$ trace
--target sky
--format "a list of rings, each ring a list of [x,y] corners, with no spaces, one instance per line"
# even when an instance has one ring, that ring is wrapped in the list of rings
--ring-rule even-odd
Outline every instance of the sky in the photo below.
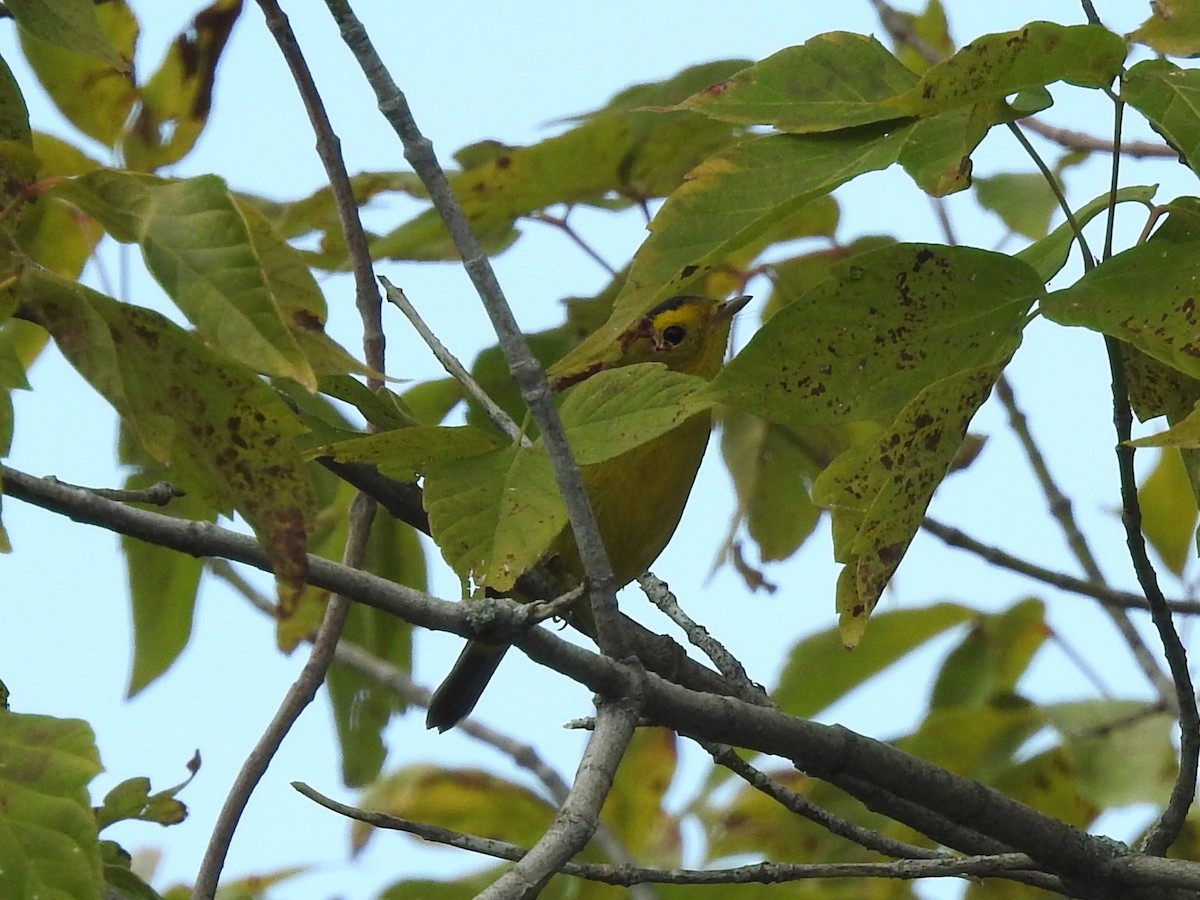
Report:
[[[131,702],[124,699],[131,635],[123,566],[115,536],[6,499],[2,514],[16,552],[1,560],[0,664],[15,710],[84,718],[94,725],[106,772],[92,785],[96,797],[126,777],[147,774],[159,788],[183,781],[187,759],[199,747],[204,767],[184,795],[190,819],[169,831],[125,824],[111,834],[129,848],[164,847],[156,887],[191,879],[228,783],[304,660],[274,653],[271,624],[211,580],[202,592],[192,643],[172,670]],[[734,56],[758,59],[831,29],[881,34],[869,4],[664,2],[568,6],[520,0],[499,6],[358,3],[368,31],[443,161],[453,150],[486,137],[521,145],[555,134],[556,120],[597,107],[630,83],[666,78],[693,63]],[[342,799],[327,701],[313,704],[283,747],[246,812],[227,863],[227,876],[257,874],[308,861],[314,870],[277,887],[272,897],[364,900],[401,875],[442,874],[480,865],[454,851],[424,847],[403,836],[379,835],[359,860],[348,866],[347,825],[295,794],[288,783],[299,779]],[[833,625],[832,588],[837,575],[825,527],[790,561],[767,570],[778,591],[751,595],[728,569],[709,574],[733,501],[727,477],[712,449],[680,532],[655,567],[697,617],[768,685],[798,637]],[[215,171],[233,187],[283,200],[305,195],[324,181],[313,139],[288,74],[254,4],[247,4],[218,73],[212,118],[194,153],[166,173],[183,177]],[[1010,372],[1020,400],[1052,466],[1098,547],[1121,547],[1104,348],[1094,335],[1035,323]],[[1005,608],[1028,593],[1052,598],[1051,624],[1103,665],[1107,687],[1118,696],[1147,695],[1127,653],[1089,601],[1050,594],[919,536],[880,609],[952,598],[988,611]],[[15,397],[17,420],[11,466],[91,487],[119,485],[113,414],[52,349],[31,371],[32,392]],[[1031,559],[1075,571],[997,404],[991,401],[972,426],[990,439],[977,465],[939,489],[930,513]],[[283,2],[330,110],[351,172],[405,168],[400,149],[322,4]],[[557,726],[590,708],[582,687],[545,690],[544,672],[512,653],[477,711],[483,721],[518,734],[569,777],[584,739]],[[559,321],[559,297],[596,292],[608,276],[556,232],[531,222],[517,245],[494,262],[521,325],[535,331]],[[377,270],[402,287],[436,332],[463,358],[491,342],[486,319],[463,274],[451,265],[385,263]],[[861,689],[821,717],[882,738],[905,731],[923,709],[936,663],[959,633],[889,671],[886,682]],[[842,189],[843,238],[882,231],[909,240],[941,240],[932,205],[896,170],[865,177]],[[390,766],[416,761],[485,766],[521,779],[512,764],[457,733],[431,735],[413,713],[389,728]],[[958,41],[1041,18],[1068,23],[1083,21],[1074,2],[951,3],[951,28]],[[1022,689],[1040,701],[1092,696],[1096,689],[1050,645],[1040,653]],[[138,64],[147,73],[201,3],[133,3],[144,24]],[[645,236],[639,219],[590,214],[572,221],[610,261],[624,261]],[[394,315],[388,321],[388,373],[413,380],[442,374],[416,337]],[[21,65],[10,22],[0,22],[0,51],[26,92],[35,126],[77,140]],[[961,243],[994,248],[1005,230],[966,195],[945,202]],[[108,248],[100,262],[110,283],[129,286],[124,299],[166,310],[160,294],[124,251]],[[352,286],[345,277],[323,279],[332,331],[347,347],[358,348]],[[419,635],[416,677],[435,683],[458,651],[458,638]],[[1183,167],[1129,163],[1125,183],[1164,182],[1160,198],[1196,191]],[[976,154],[976,174],[1029,168],[1011,140],[997,130]],[[1107,134],[1107,112],[1094,102],[1061,104],[1044,117],[1052,123]],[[1103,190],[1107,164],[1098,158],[1072,171],[1067,188],[1076,207]],[[1114,31],[1132,30],[1147,7],[1114,0],[1096,6]],[[391,200],[371,207],[367,225],[382,229],[416,211],[412,204]],[[706,769],[691,750],[684,753],[674,801],[684,801]],[[457,583],[433,553],[434,594],[457,597]],[[1116,584],[1134,586],[1121,555],[1104,564]],[[1142,222],[1130,215],[1122,229],[1130,241]],[[622,608],[637,609],[640,599],[627,590]]]

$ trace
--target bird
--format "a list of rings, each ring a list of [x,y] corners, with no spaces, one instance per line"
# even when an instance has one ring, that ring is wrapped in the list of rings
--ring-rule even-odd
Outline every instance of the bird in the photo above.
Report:
[[[676,428],[621,455],[582,468],[583,481],[619,588],[643,574],[659,556],[676,530],[706,448],[712,424],[710,409],[689,417]],[[566,389],[601,370],[657,361],[673,371],[712,380],[724,363],[733,317],[751,298],[744,295],[726,302],[698,295],[677,295],[657,304],[618,336],[606,360],[573,376],[558,379],[555,386]],[[433,694],[427,709],[426,726],[444,733],[471,713],[510,645],[471,641],[465,646],[451,670]],[[567,589],[583,582],[585,575],[570,527],[565,527],[543,557],[547,570]]]

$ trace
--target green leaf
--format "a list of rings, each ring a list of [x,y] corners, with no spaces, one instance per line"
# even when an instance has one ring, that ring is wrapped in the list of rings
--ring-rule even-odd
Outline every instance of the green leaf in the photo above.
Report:
[[[340,462],[356,462],[376,465],[382,473],[397,480],[408,481],[428,472],[435,464],[482,455],[505,447],[505,441],[494,432],[470,426],[447,427],[437,426],[415,426],[352,439],[319,448],[313,452],[317,456],[330,456]]]
[[[1001,173],[994,176],[975,179],[976,196],[981,206],[997,214],[1011,231],[1033,240],[1040,239],[1047,234],[1052,216],[1058,205],[1054,195],[1041,174],[1027,173]]]
[[[601,821],[610,828],[628,850],[648,866],[679,866],[681,839],[678,820],[664,809],[663,802],[675,774],[678,756],[676,736],[670,730],[658,728],[639,728],[622,758],[612,786],[601,812]]]
[[[119,413],[150,455],[171,467],[172,481],[201,495],[212,508],[236,508],[250,524],[271,559],[282,604],[281,617],[286,619],[307,573],[306,541],[314,508],[312,488],[293,440],[302,429],[293,413],[265,383],[252,372],[204,347],[193,337],[155,312],[123,304],[51,274],[31,270],[22,275],[19,287],[25,307],[50,331],[64,355]]]
[[[127,4],[114,2],[102,4],[87,3],[91,17],[98,26],[104,51],[100,54],[78,52],[24,30],[20,32],[22,51],[42,86],[61,113],[80,131],[108,148],[117,143],[139,93],[128,65],[134,58],[139,31],[137,19]]]
[[[200,559],[123,535],[121,541],[128,575],[133,625],[133,656],[127,696],[133,697],[168,669],[187,645],[191,633],[196,595],[205,563]],[[170,478],[169,469],[147,454],[128,427],[122,427],[118,443],[120,462],[131,469],[124,483],[125,489],[136,490]],[[198,491],[173,499],[167,507],[154,509],[159,513],[201,521],[215,521],[218,511],[207,504]]]
[[[1059,324],[1085,327],[1120,339],[1152,357],[1193,377],[1200,377],[1200,340],[1197,336],[1197,321],[1200,317],[1195,298],[1195,279],[1200,278],[1200,244],[1157,241],[1136,246],[1117,254],[1094,268],[1069,288],[1052,293],[1041,302],[1041,315]]]
[[[1048,235],[1016,254],[1016,258],[1030,265],[1044,281],[1048,282],[1065,266],[1076,233],[1069,222],[1063,222]],[[1115,203],[1136,202],[1148,205],[1157,191],[1157,186],[1131,186],[1117,190]],[[1111,196],[1107,193],[1094,199],[1073,214],[1079,227],[1083,228],[1090,221],[1108,208]]]
[[[425,480],[424,500],[434,538],[446,561],[460,577],[472,579],[478,587],[487,587],[502,593],[510,590],[519,576],[539,561],[567,522],[566,511],[556,489],[549,461],[544,449],[509,446],[481,455],[446,461],[430,467]]]
[[[555,370],[573,371],[580,365],[602,357],[631,323],[663,299],[685,293],[742,248],[753,245],[808,204],[861,173],[885,168],[895,162],[912,132],[909,128],[884,136],[857,131],[830,135],[771,135],[748,139],[705,161],[692,172],[688,181],[670,195],[651,225],[651,235],[640,248],[608,322],[556,364]]]
[[[673,430],[711,407],[714,401],[706,395],[707,382],[701,378],[672,371],[657,363],[642,363],[598,372],[570,390],[561,405],[560,416],[577,462],[580,466],[592,466],[623,455]]]
[[[1081,793],[1100,808],[1120,807],[1136,803],[1147,803],[1161,807],[1167,803],[1178,769],[1172,738],[1175,727],[1170,715],[1142,702],[1129,700],[1089,700],[1047,706],[1042,709],[1051,725],[1058,730],[1078,772]],[[1138,765],[1129,764],[1135,758]]]
[[[153,822],[165,826],[179,824],[187,817],[187,807],[175,797],[192,780],[190,775],[182,784],[152,794],[150,778],[138,777],[126,779],[108,792],[95,812],[98,826],[101,830],[117,822],[131,820]],[[196,762],[192,775],[198,767]]]
[[[1165,60],[1145,60],[1132,67],[1123,81],[1121,98],[1144,114],[1153,126],[1184,158],[1193,171],[1200,171],[1200,72],[1193,69],[1183,69]]]
[[[1195,539],[1197,520],[1197,504],[1186,469],[1179,452],[1166,448],[1160,455],[1157,464],[1142,484],[1138,493],[1142,515],[1142,532],[1169,570],[1178,577],[1182,577],[1185,566],[1195,554]]]
[[[362,786],[377,777],[387,753],[383,737],[393,714],[407,708],[403,699],[395,691],[356,670],[334,662],[326,679],[340,746],[343,782],[350,787]],[[414,529],[379,510],[372,527],[363,568],[393,582],[419,590],[426,588],[426,565],[423,547]],[[353,604],[343,630],[343,638],[405,672],[412,671],[412,626],[397,617],[361,604]],[[329,534],[317,537],[313,551],[328,558],[342,551],[349,516],[339,514]],[[338,489],[339,504],[326,510],[323,517],[345,508],[354,492],[347,485]]]
[[[835,558],[846,564],[838,579],[836,603],[843,642],[851,648],[861,640],[868,618],[920,526],[932,495],[951,467],[973,415],[986,398],[1016,345],[1014,341],[1007,353],[991,365],[962,371],[929,385],[917,395],[875,441],[866,441],[838,457],[819,477],[813,487],[813,502],[831,510]]]
[[[929,0],[924,10],[919,15],[899,10],[893,10],[907,28],[907,32],[915,35],[925,47],[934,51],[940,60],[948,57],[954,52],[954,43],[949,33],[949,27],[941,0]],[[934,65],[923,53],[906,40],[899,40],[895,49],[898,59],[914,72],[922,73]]]
[[[962,605],[942,602],[928,607],[884,612],[876,617],[876,626],[853,652],[847,652],[837,629],[829,629],[799,641],[788,654],[788,660],[772,697],[788,713],[803,718],[813,717],[857,687],[940,634],[978,615],[975,611]]]
[[[119,73],[128,75],[131,71],[131,55],[125,56],[111,43],[99,17],[96,5],[92,0],[17,0],[8,4],[8,8],[23,32],[61,49],[97,60]]]
[[[179,161],[191,150],[207,122],[210,111],[216,69],[230,33],[243,6],[242,0],[216,0],[198,13],[189,25],[171,43],[158,69],[142,87],[139,94],[140,108],[124,135],[120,150],[129,168],[141,171],[151,171]]]
[[[692,110],[722,121],[744,124],[771,124],[781,131],[800,134],[835,131],[897,118],[900,114],[879,102],[907,92],[920,80],[873,37],[845,32],[832,32],[814,37],[802,45],[787,48],[678,104],[676,108]]]
[[[1029,598],[1000,613],[977,616],[965,638],[947,657],[940,670],[931,695],[931,709],[960,707],[977,708],[1013,694],[1019,680],[1049,633],[1043,603]]]
[[[1014,799],[1077,828],[1086,828],[1100,811],[1085,795],[1079,772],[1072,757],[1065,748],[1056,747],[1025,760],[1002,773],[995,779],[993,786]]]
[[[894,742],[898,748],[961,775],[981,781],[986,784],[994,784],[1013,770],[1015,754],[1046,723],[1040,707],[1015,699],[1002,703],[988,703],[981,706],[958,706],[931,710],[914,733]]]
[[[1038,88],[1060,81],[1084,87],[1104,88],[1120,73],[1127,52],[1123,39],[1099,26],[1091,25],[1064,26],[1048,22],[1033,22],[1016,31],[986,35],[964,46],[949,59],[930,68],[911,89],[886,104],[898,115],[927,116],[960,106],[999,100],[1017,92]]]
[[[96,824],[86,787],[102,769],[90,727],[83,721],[6,712],[0,714],[0,896],[16,898],[37,897],[62,897],[74,900],[100,900],[102,884],[101,859]]]
[[[315,390],[317,382],[311,362],[297,340],[298,332],[319,332],[324,320],[324,304],[308,272],[281,240],[263,231],[261,218],[253,217],[249,226],[221,180],[211,175],[177,182],[117,170],[100,170],[60,184],[54,191],[98,220],[118,241],[139,243],[148,268],[181,310],[213,346],[265,374],[288,377]]]
[[[1126,38],[1147,45],[1159,54],[1187,57],[1200,53],[1200,5],[1194,0],[1156,0],[1150,5],[1151,15]]]
[[[1041,289],[1041,281],[1027,266],[1005,255],[972,248],[897,243],[829,266],[829,278],[776,313],[714,380],[714,392],[723,401],[782,424],[797,426],[837,424],[862,419],[889,421],[925,388],[948,376],[1005,359],[1016,349],[1028,308]]]
[[[758,545],[761,558],[764,562],[783,559],[792,554],[815,529],[821,512],[811,503],[807,486],[825,464],[813,454],[813,435],[803,435],[737,410],[731,410],[722,419],[721,446],[738,498],[737,518],[744,520],[750,536]]]

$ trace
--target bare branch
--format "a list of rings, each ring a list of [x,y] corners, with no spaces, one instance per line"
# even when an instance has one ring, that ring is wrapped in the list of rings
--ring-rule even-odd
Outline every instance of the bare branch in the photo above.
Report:
[[[402,290],[393,285],[386,277],[380,276],[379,281],[383,286],[388,300],[400,309],[449,375],[455,379],[473,400],[480,405],[491,422],[513,441],[518,441],[527,446],[531,443],[516,423],[488,395],[463,365],[436,336],[420,316]]]
[[[1015,556],[1000,548],[978,541],[961,530],[927,517],[922,522],[923,528],[949,545],[972,553],[992,564],[1029,577],[1053,587],[1095,599],[1105,605],[1125,609],[1148,611],[1149,606],[1144,596],[1095,583],[1044,567]],[[1166,603],[1175,612],[1187,614],[1200,614],[1200,602],[1170,598]]]
[[[734,656],[702,626],[684,612],[667,584],[650,573],[645,573],[636,580],[647,597],[654,605],[683,630],[690,642],[704,653],[731,683],[740,687],[738,695],[746,699],[750,694],[769,701],[767,693],[762,687],[751,680],[741,662]]]
[[[649,673],[639,687],[644,714],[687,737],[737,746],[790,760],[800,770],[835,785],[882,813],[919,829],[926,823],[916,812],[954,823],[958,833],[983,835],[995,843],[1029,855],[1042,867],[1065,877],[1096,897],[1133,897],[1148,884],[1200,889],[1200,865],[1164,859],[1165,869],[1138,866],[1138,855],[1107,839],[1094,836],[1034,810],[996,790],[838,726],[825,726],[730,697],[692,691]],[[0,466],[4,494],[92,524],[198,556],[219,556],[271,570],[265,553],[254,539],[205,523],[183,520],[155,512],[126,506]],[[465,603],[439,600],[382,578],[310,555],[310,583],[348,596],[418,626],[471,635]],[[533,660],[565,674],[603,696],[619,696],[630,689],[629,668],[566,641],[543,627],[524,632],[514,643]]]
[[[996,393],[1008,413],[1010,425],[1020,441],[1045,497],[1050,511],[1066,537],[1068,545],[1086,574],[1088,580],[1098,585],[1107,585],[1104,576],[1074,516],[1071,502],[1060,490],[1039,448],[1030,431],[1026,417],[1016,402],[1010,383],[1002,376],[996,384]],[[1164,704],[1175,707],[1174,686],[1161,669],[1156,658],[1122,609],[1103,604],[1104,609],[1128,646],[1136,661]]]
[[[519,328],[488,259],[472,231],[427,138],[420,132],[404,95],[383,64],[363,26],[344,0],[325,0],[338,28],[376,95],[379,108],[402,142],[405,157],[425,186],[454,243],[489,316],[514,379],[537,424],[549,456],[589,584],[589,593],[600,648],[616,658],[624,657],[617,617],[615,580],[584,485],[560,422],[546,375],[533,356]]]
[[[1175,693],[1167,707],[1178,715],[1180,731],[1180,770],[1166,808],[1145,839],[1144,848],[1149,855],[1164,855],[1182,830],[1188,811],[1195,799],[1198,770],[1200,766],[1200,718],[1185,649],[1172,620],[1172,615],[1159,586],[1156,573],[1148,554],[1141,526],[1142,518],[1134,467],[1135,448],[1130,445],[1133,414],[1130,403],[1120,341],[1105,335],[1112,380],[1113,419],[1117,440],[1116,448],[1122,504],[1122,521],[1126,534],[1126,542],[1133,567],[1150,607],[1151,617],[1163,646]]]
[[[764,863],[714,870],[675,869],[671,870],[595,864],[570,861],[562,865],[560,872],[597,882],[620,886],[653,883],[684,885],[712,885],[791,882],[803,880],[845,878],[886,878],[910,880],[918,878],[1007,876],[1032,866],[1032,861],[1022,853],[997,855],[904,859],[889,863],[850,863],[804,864]],[[520,860],[530,851],[508,842],[474,836],[373,811],[360,809],[335,801],[303,783],[294,782],[293,786],[299,793],[330,810],[373,826],[412,834],[423,839],[501,859]]]

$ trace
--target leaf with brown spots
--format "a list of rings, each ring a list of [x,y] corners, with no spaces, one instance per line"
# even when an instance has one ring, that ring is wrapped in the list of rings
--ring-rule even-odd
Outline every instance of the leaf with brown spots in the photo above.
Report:
[[[787,48],[740,71],[719,86],[721,90],[705,89],[672,108],[696,111],[718,120],[740,124],[769,124],[784,132],[802,134],[834,131],[899,118],[897,111],[880,107],[880,102],[908,92],[920,79],[872,36],[841,32],[832,32],[815,36],[802,45]]]
[[[952,108],[1003,99],[1012,94],[1062,81],[1079,86],[1098,88],[1107,87],[1120,72],[1127,52],[1126,45],[1120,36],[1096,25],[1064,26],[1048,22],[1033,22],[1016,31],[986,35],[964,46],[950,58],[930,68],[912,89],[883,104],[893,110],[895,115],[929,116]]]
[[[608,322],[556,364],[555,371],[576,371],[611,352],[616,340],[636,319],[669,296],[688,293],[706,294],[706,279],[723,272],[727,261],[797,215],[802,208],[860,174],[883,169],[895,163],[913,132],[907,127],[885,135],[855,131],[829,135],[771,135],[748,139],[705,161],[691,172],[688,180],[670,195],[651,225],[651,235],[640,248]]]
[[[890,421],[924,389],[949,376],[1006,359],[1017,347],[1029,307],[1043,288],[1040,279],[1028,266],[1005,255],[973,248],[915,244],[895,244],[830,265],[828,278],[775,314],[716,378],[713,389],[723,401],[778,423],[800,427],[843,424],[855,420]]]
[[[121,303],[71,281],[33,269],[22,274],[18,287],[25,309],[50,331],[64,356],[110,402],[153,458],[170,465],[172,480],[187,490],[199,492],[213,508],[236,510],[249,522],[273,563],[284,617],[307,575],[306,544],[315,505],[312,488],[293,439],[304,430],[294,414],[265,383],[251,371],[203,346],[192,336],[157,313]]]
[[[232,29],[242,9],[243,0],[217,0],[198,13],[188,27],[174,39],[158,69],[139,90],[140,108],[124,135],[121,152],[129,168],[141,171],[152,171],[180,160],[191,150],[207,122],[210,111],[216,69]]]
[[[1007,354],[993,365],[961,371],[924,388],[874,440],[862,443],[838,457],[814,482],[813,502],[832,511],[835,558],[846,564],[838,579],[836,603],[842,640],[848,648],[856,645],[865,631],[867,620],[921,524],[930,499],[948,471],[973,415],[985,399],[1008,358]]]

